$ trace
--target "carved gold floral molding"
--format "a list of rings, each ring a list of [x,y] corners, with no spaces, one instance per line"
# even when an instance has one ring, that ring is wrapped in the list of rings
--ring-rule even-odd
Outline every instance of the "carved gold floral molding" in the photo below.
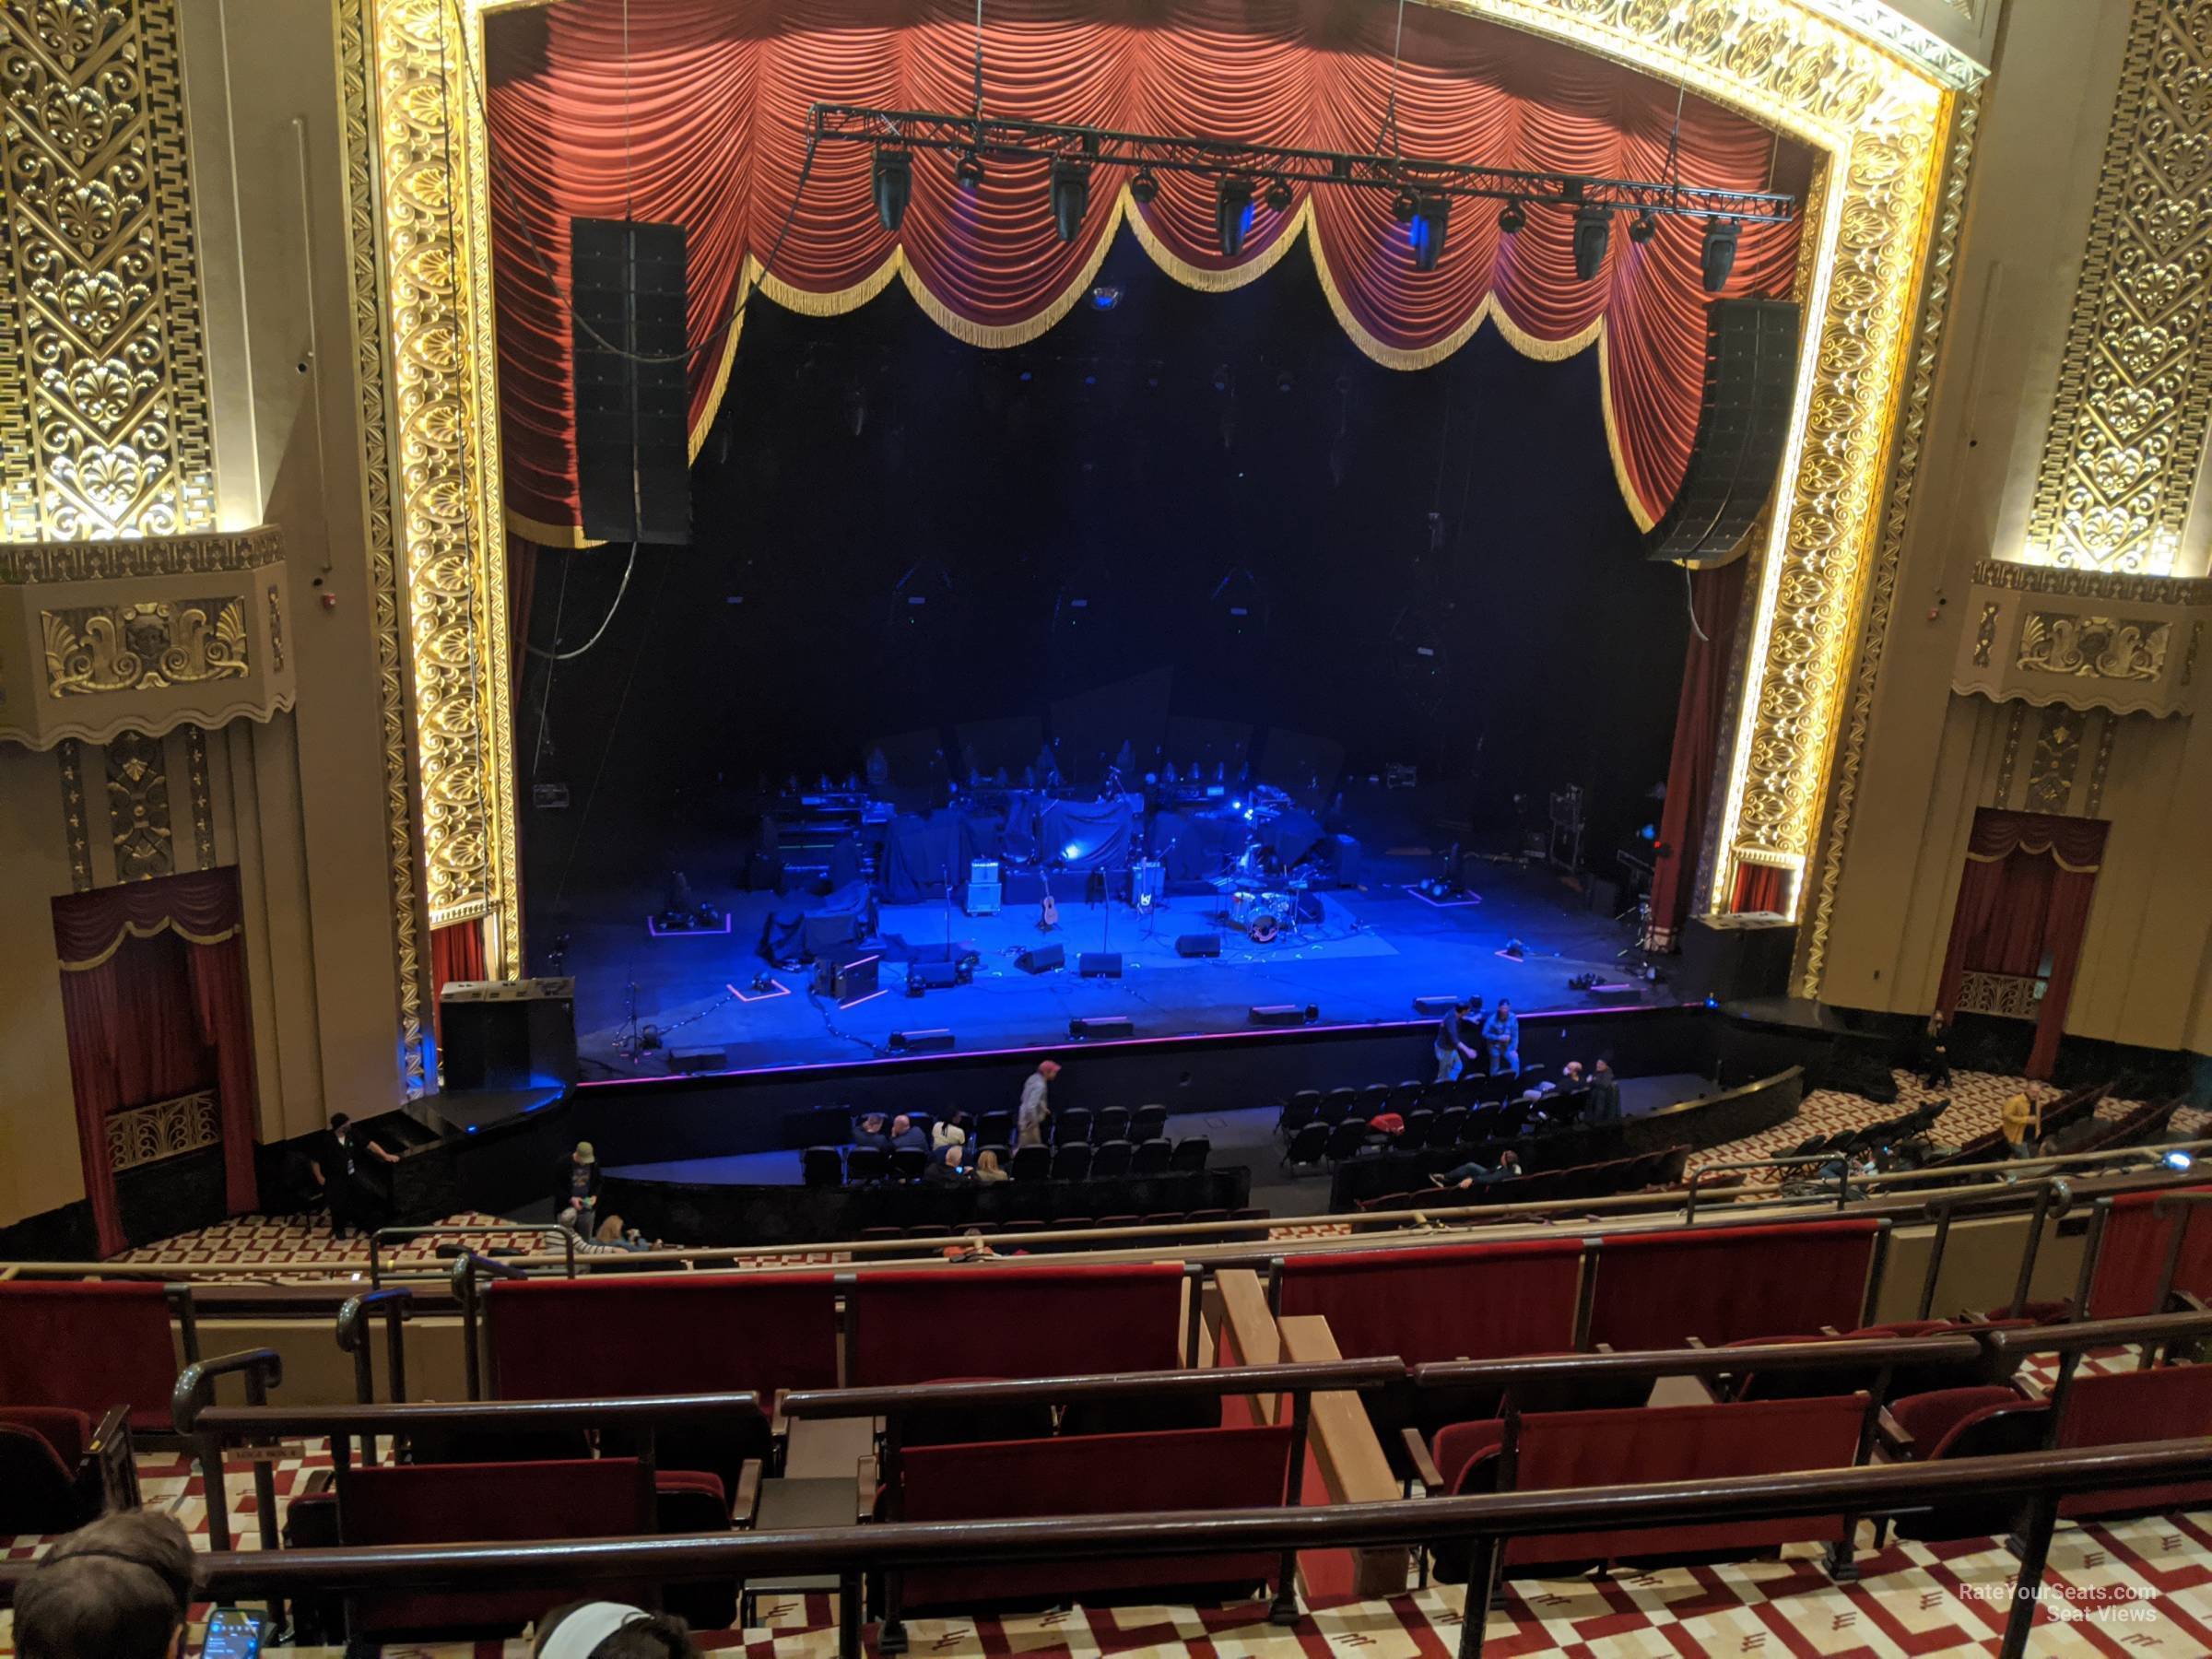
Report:
[[[219,1144],[221,1137],[219,1103],[215,1090],[204,1090],[169,1100],[113,1112],[105,1119],[110,1169],[117,1173]]]
[[[2191,652],[2212,611],[2212,581],[2148,577],[2120,572],[1986,560],[1975,566],[1969,604],[1979,603],[1983,620],[1971,639],[1962,641],[1953,667],[1953,690],[2002,701],[2159,715],[2191,712],[2202,699],[2194,687]]]
[[[2212,293],[2212,0],[2134,0],[2130,31],[2029,525],[2024,562],[2161,575],[2177,574],[2176,559],[2212,416],[2212,343],[2206,339]]]
[[[0,0],[0,82],[6,102],[0,140],[6,212],[0,214],[0,535],[19,543],[194,532],[214,523],[214,486],[174,0]]]
[[[241,601],[233,597],[91,606],[41,612],[48,690],[55,698],[162,688],[219,679],[244,678],[250,672],[244,614]]]

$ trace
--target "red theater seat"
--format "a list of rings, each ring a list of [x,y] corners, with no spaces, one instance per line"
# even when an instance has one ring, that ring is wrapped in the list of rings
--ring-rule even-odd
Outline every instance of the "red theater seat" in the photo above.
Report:
[[[1582,1241],[1565,1240],[1420,1249],[1318,1253],[1289,1256],[1282,1262],[1277,1301],[1281,1315],[1324,1315],[1339,1353],[1345,1359],[1397,1356],[1411,1364],[1459,1359],[1488,1359],[1569,1350],[1572,1348]]]
[[[2102,1376],[2077,1376],[2066,1398],[2057,1441],[2059,1450],[2192,1438],[2212,1434],[2212,1365],[2188,1363]],[[2067,1517],[2201,1508],[2212,1500],[2212,1483],[2202,1482],[2077,1495],[2064,1501],[2060,1512]]]
[[[837,1288],[832,1274],[727,1273],[493,1281],[485,1289],[494,1392],[502,1399],[561,1398],[750,1390],[767,1405],[781,1391],[837,1386]]]
[[[1288,1499],[1290,1431],[1287,1424],[1088,1436],[917,1448],[900,1457],[896,1512],[907,1521],[952,1521],[1133,1512],[1157,1513],[1281,1505]],[[936,1570],[904,1574],[900,1608],[969,1608],[991,1605],[1186,1590],[1204,1595],[1241,1596],[1272,1581],[1278,1570],[1277,1555],[1246,1554]]]
[[[1182,1363],[1183,1270],[1177,1262],[1106,1266],[983,1266],[959,1272],[898,1270],[860,1274],[844,1287],[849,1319],[848,1381],[853,1386],[898,1385],[952,1376],[1024,1379],[1173,1369]]]
[[[1512,1488],[1531,1490],[1722,1478],[1852,1466],[1873,1404],[1864,1393],[1811,1399],[1533,1414],[1519,1418]],[[1747,1552],[1792,1542],[1844,1540],[1845,1517],[1827,1516],[1580,1533],[1512,1540],[1504,1555],[1508,1567]],[[1509,1425],[1493,1419],[1445,1428],[1433,1441],[1432,1458],[1443,1492],[1488,1491],[1504,1464]]]
[[[1598,1246],[1589,1341],[1626,1351],[1677,1347],[1695,1337],[1713,1346],[1830,1326],[1842,1331],[1860,1324],[1877,1242],[1884,1224],[1874,1218],[1747,1228],[1686,1228],[1606,1236]]]
[[[133,1429],[164,1433],[171,1430],[171,1393],[181,1365],[171,1335],[168,1294],[159,1283],[103,1282],[13,1282],[0,1285],[0,1406],[60,1406],[99,1417],[119,1403],[127,1406]]]
[[[86,1455],[94,1440],[93,1423],[87,1414],[63,1407],[0,1407],[0,1536],[61,1533],[73,1530],[100,1513],[102,1494],[96,1471],[87,1479]]]
[[[2201,1205],[2183,1208],[2179,1214],[2159,1215],[2154,1207],[2164,1193],[2142,1192],[2111,1197],[2085,1317],[2098,1319],[2147,1315],[2166,1312],[2155,1304],[2175,1228],[2187,1221],[2188,1229],[2172,1279],[2172,1289],[2212,1298],[2212,1215],[2200,1214]]]
[[[527,1463],[382,1465],[355,1470],[341,1486],[338,1505],[338,1539],[347,1546],[571,1539],[650,1534],[655,1530],[655,1491],[643,1465],[631,1458]],[[555,1580],[527,1590],[482,1592],[407,1592],[359,1596],[357,1609],[361,1631],[454,1631],[518,1627],[577,1594],[574,1585]],[[656,1593],[648,1583],[593,1585],[593,1594],[609,1600],[641,1602]]]

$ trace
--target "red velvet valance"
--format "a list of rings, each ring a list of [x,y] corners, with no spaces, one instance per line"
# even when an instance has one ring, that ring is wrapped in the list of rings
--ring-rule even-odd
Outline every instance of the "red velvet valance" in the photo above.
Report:
[[[571,218],[631,216],[688,227],[692,447],[712,424],[735,342],[728,324],[747,263],[765,260],[793,204],[814,100],[962,112],[972,100],[972,11],[937,0],[568,0],[488,19],[506,498],[517,530],[552,543],[577,540],[568,264]],[[1100,171],[1077,241],[1056,240],[1041,164],[997,164],[972,194],[958,190],[946,157],[919,158],[900,236],[877,225],[865,145],[823,145],[764,289],[781,303],[823,314],[856,307],[897,276],[942,326],[981,346],[1016,345],[1050,328],[1085,292],[1123,217],[1165,270],[1194,287],[1226,288],[1254,279],[1303,233],[1336,314],[1365,351],[1394,367],[1418,368],[1452,353],[1488,316],[1524,352],[1559,358],[1599,345],[1615,467],[1632,513],[1648,525],[1679,486],[1697,426],[1706,335],[1696,223],[1668,219],[1641,246],[1617,223],[1605,269],[1593,282],[1574,278],[1570,214],[1533,209],[1518,237],[1503,237],[1488,203],[1457,203],[1440,265],[1416,273],[1408,236],[1380,192],[1300,191],[1288,211],[1256,210],[1241,258],[1225,262],[1216,247],[1211,182],[1166,174],[1147,207],[1129,202],[1123,172]],[[985,27],[986,111],[1022,117],[1358,150],[1373,148],[1391,88],[1392,9],[1310,0],[994,0]],[[1422,6],[1406,9],[1395,119],[1406,152],[1594,176],[1664,177],[1677,92],[1618,66],[1477,19]],[[1682,107],[1679,175],[1688,183],[1756,189],[1769,184],[1774,137],[1750,122],[1690,98]],[[1746,229],[1728,294],[1787,292],[1798,242],[1795,224]]]
[[[96,969],[112,956],[126,935],[146,938],[171,930],[194,945],[214,945],[234,936],[241,923],[236,870],[228,867],[100,888],[58,900],[52,906],[61,968],[67,973]]]
[[[2099,870],[2110,825],[2105,820],[1983,808],[1976,814],[1966,855],[1971,861],[1987,863],[2002,861],[2017,851],[2038,856],[2048,854],[2060,868],[2084,874]]]

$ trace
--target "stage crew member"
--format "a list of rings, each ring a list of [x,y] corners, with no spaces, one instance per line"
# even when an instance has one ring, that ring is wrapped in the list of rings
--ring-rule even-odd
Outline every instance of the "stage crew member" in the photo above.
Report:
[[[1470,1009],[1470,1000],[1463,996],[1445,1013],[1439,1025],[1434,1041],[1434,1048],[1437,1063],[1437,1082],[1450,1082],[1461,1077],[1465,1064],[1479,1057],[1475,1050],[1464,1041],[1463,1023]]]
[[[362,1159],[371,1156],[391,1166],[398,1161],[396,1156],[377,1143],[354,1134],[347,1113],[334,1114],[309,1167],[326,1195],[333,1237],[343,1239],[354,1229],[369,1230],[382,1206],[380,1197],[367,1181]]]
[[[1508,1000],[1501,999],[1482,1029],[1488,1053],[1490,1076],[1517,1074],[1520,1069],[1518,1021]]]
[[[1042,1060],[1024,1084],[1017,1118],[1017,1146],[1043,1145],[1045,1124],[1051,1114],[1047,1100],[1049,1085],[1062,1068],[1056,1061]]]

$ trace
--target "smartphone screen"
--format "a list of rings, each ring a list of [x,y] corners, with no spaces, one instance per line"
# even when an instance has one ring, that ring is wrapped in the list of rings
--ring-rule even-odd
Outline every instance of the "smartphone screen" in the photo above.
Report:
[[[233,1607],[219,1607],[211,1612],[201,1650],[203,1659],[259,1659],[264,1631],[263,1622],[258,1617]]]

